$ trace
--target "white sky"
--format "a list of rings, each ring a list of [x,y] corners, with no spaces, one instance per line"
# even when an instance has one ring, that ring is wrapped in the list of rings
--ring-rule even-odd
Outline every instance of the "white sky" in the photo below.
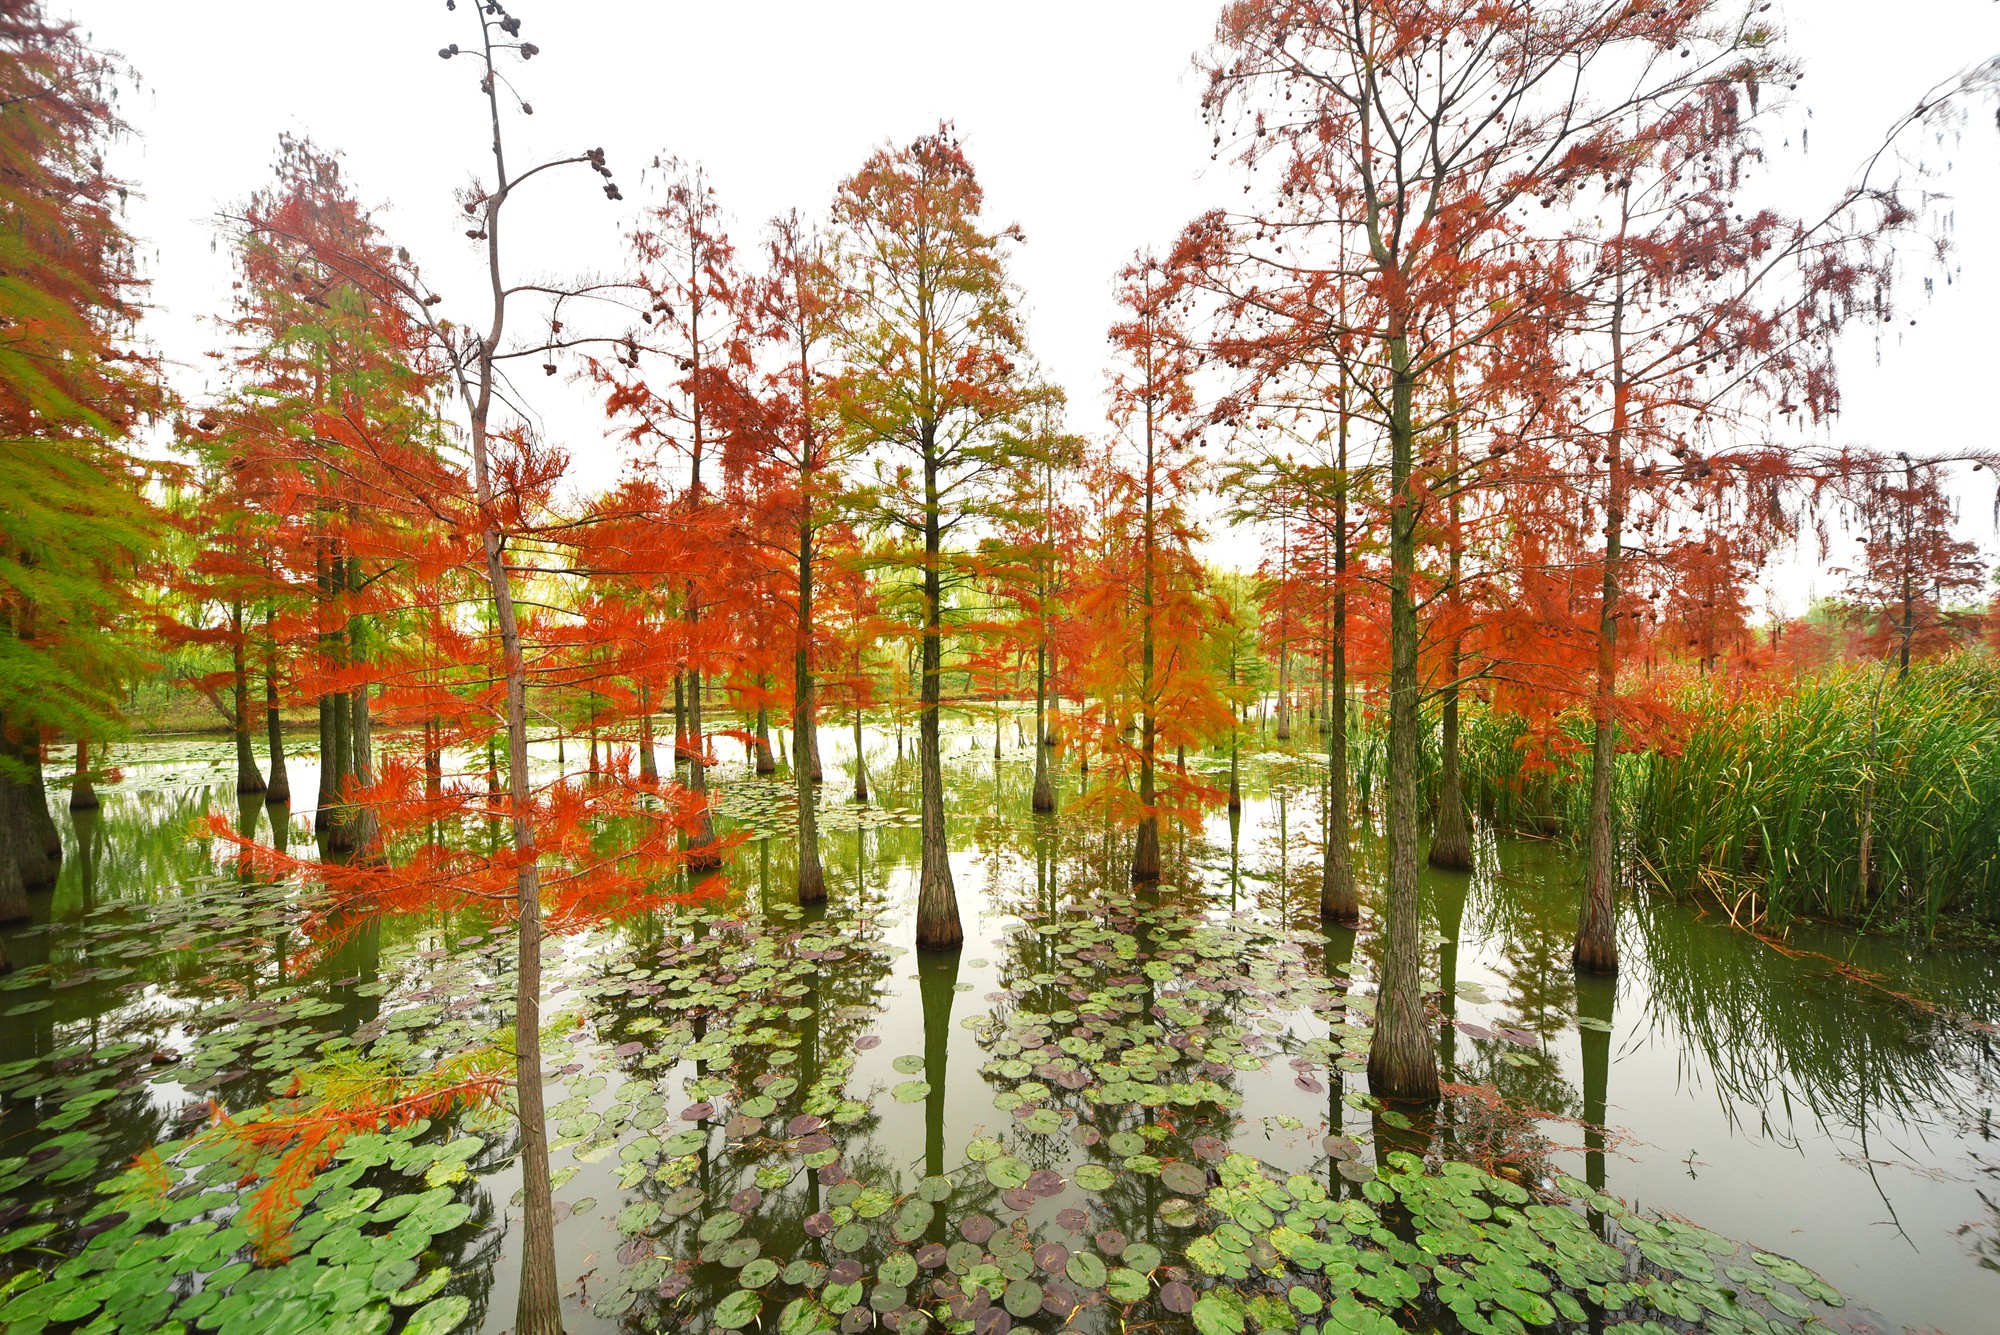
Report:
[[[638,170],[658,154],[703,162],[748,252],[767,217],[794,206],[816,215],[871,147],[954,120],[987,192],[991,219],[1025,227],[1014,273],[1029,302],[1031,348],[1072,397],[1074,427],[1097,428],[1113,274],[1137,246],[1165,244],[1195,212],[1242,199],[1227,164],[1210,165],[1190,57],[1210,36],[1219,0],[650,0],[519,0],[514,10],[545,54],[514,73],[537,114],[510,130],[512,161],[602,145],[628,199],[604,201],[587,171],[560,182],[531,221],[514,214],[513,254],[525,272],[563,274],[616,267],[621,233],[644,197]],[[138,185],[129,225],[145,242],[153,299],[152,334],[187,394],[203,391],[217,337],[202,321],[227,309],[227,249],[214,246],[213,215],[266,181],[279,131],[304,132],[343,155],[359,193],[460,314],[481,319],[473,252],[451,192],[484,164],[473,62],[438,60],[439,46],[473,40],[468,0],[450,14],[441,0],[350,0],[333,7],[232,0],[69,0],[97,43],[125,54],[142,80],[123,108],[139,135],[114,154],[115,167]],[[1843,364],[1845,411],[1831,438],[1932,454],[2000,444],[1987,393],[1997,372],[1993,312],[2000,303],[2000,135],[1989,108],[1975,113],[1948,179],[1957,221],[1954,283],[1925,302],[1913,282],[1905,321],[1879,344],[1872,333],[1854,339]],[[1794,0],[1774,7],[1808,73],[1799,95],[1810,114],[1810,152],[1780,167],[1786,203],[1801,210],[1831,196],[1894,118],[1936,82],[2000,50],[2000,4],[1979,0]],[[618,467],[598,415],[576,390],[535,377],[550,435],[572,450],[584,486],[601,485]],[[1779,577],[1789,600],[1833,588],[1813,556]],[[1992,546],[1990,480],[1966,491],[1967,531]],[[1255,560],[1250,534],[1214,534],[1217,556],[1241,565]]]

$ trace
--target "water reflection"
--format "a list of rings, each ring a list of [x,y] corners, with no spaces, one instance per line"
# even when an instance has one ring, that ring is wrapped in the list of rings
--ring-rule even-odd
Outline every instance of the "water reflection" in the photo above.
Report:
[[[1032,748],[1001,747],[985,721],[955,736],[947,764],[953,844],[969,930],[961,955],[895,954],[908,943],[916,861],[915,762],[886,731],[864,734],[871,805],[821,799],[832,904],[806,913],[788,903],[795,855],[783,829],[788,782],[718,766],[725,817],[774,835],[745,843],[702,908],[645,915],[573,949],[559,974],[576,1027],[558,1132],[574,1159],[559,1237],[578,1330],[684,1320],[730,1290],[736,1237],[701,1236],[722,1205],[748,1191],[761,1256],[839,1265],[823,1225],[851,1206],[856,1181],[894,1181],[903,1193],[960,1168],[975,1137],[1002,1135],[1035,1171],[1117,1164],[1135,1151],[1197,1163],[1228,1146],[1322,1178],[1335,1196],[1353,1192],[1361,1144],[1503,1155],[1518,1146],[1519,1121],[1464,1098],[1433,1126],[1403,1125],[1366,1105],[1360,1063],[1334,1055],[1371,994],[1381,850],[1363,822],[1355,847],[1364,929],[1321,931],[1317,910],[1325,796],[1316,758],[1245,754],[1241,807],[1166,838],[1163,886],[1135,899],[1124,832],[1085,802],[1073,756],[1052,753],[1060,815],[1031,815]],[[1860,1298],[1913,1323],[1977,1330],[2000,1291],[2000,1164],[1992,1153],[2000,963],[1990,952],[1929,951],[1802,931],[1780,950],[1670,905],[1635,900],[1623,916],[1625,973],[1614,980],[1578,978],[1567,963],[1577,869],[1567,850],[1548,842],[1485,837],[1471,874],[1425,871],[1422,904],[1446,1079],[1540,1114],[1560,1168],[1615,1194],[1793,1254]],[[0,1009],[45,1001],[0,1023],[1,1158],[31,1148],[81,1086],[50,1081],[58,1063],[115,1092],[92,1118],[91,1166],[57,1165],[73,1184],[186,1127],[182,1111],[214,1096],[239,1109],[269,1095],[288,1069],[290,1007],[312,1002],[311,1032],[381,1037],[414,1005],[466,1026],[497,1017],[478,990],[505,973],[493,939],[456,920],[358,922],[303,940],[278,888],[248,882],[190,829],[218,811],[242,834],[284,846],[311,816],[236,798],[199,749],[131,744],[100,811],[70,815],[62,876],[5,944],[16,964],[50,970],[0,994]],[[476,1219],[448,1241],[458,1290],[483,1306],[486,1276],[504,1288],[512,1261],[504,1230],[511,1137],[497,1123],[462,1189]],[[1177,1059],[1165,1035],[1208,1035],[1201,1072],[1228,1105],[1165,1113],[1136,1102],[1095,1103],[1064,1081],[1077,1063],[1143,1075]],[[1211,978],[1198,933],[1232,925],[1300,950],[1325,989],[1315,1004],[1252,951]],[[1136,1239],[1158,1238],[1164,1190],[1156,1176],[1121,1172],[1099,1203],[1115,1228]],[[622,1136],[705,1135],[684,1168],[635,1174],[618,1141],[590,1160],[613,1118]],[[946,1243],[946,1218],[1009,1210],[1004,1188],[960,1173],[918,1239]],[[0,1210],[17,1219],[51,1185],[49,1173],[0,1191]],[[723,1087],[769,1095],[772,1113],[721,1112]],[[204,1058],[166,1081],[149,1079],[154,1055]],[[632,1204],[658,1206],[656,1223],[630,1233],[618,1221]],[[826,765],[853,768],[852,742],[828,731]],[[1033,1197],[1022,1212],[1045,1221],[1072,1199]],[[200,900],[227,876],[236,912]],[[295,791],[314,791],[309,758],[293,759]],[[1028,1128],[1040,1109],[1056,1116],[1056,1134]],[[712,1258],[681,1279],[673,1258]],[[457,982],[435,976],[447,959],[467,969]],[[682,1117],[715,1102],[716,1121]]]

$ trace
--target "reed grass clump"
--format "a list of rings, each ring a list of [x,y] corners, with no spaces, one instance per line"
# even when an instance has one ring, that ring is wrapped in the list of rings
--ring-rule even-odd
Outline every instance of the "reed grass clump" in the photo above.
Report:
[[[1483,819],[1501,830],[1544,837],[1573,838],[1584,829],[1588,802],[1587,766],[1591,733],[1588,717],[1579,711],[1558,719],[1551,731],[1539,735],[1522,716],[1481,708],[1469,711],[1461,727],[1461,767],[1467,800]]]
[[[1633,873],[1670,894],[1718,902],[1741,919],[1816,917],[1875,927],[1909,925],[1933,931],[1941,914],[1958,911],[2000,916],[2000,662],[1972,653],[1913,667],[1905,679],[1877,666],[1852,665],[1815,676],[1787,690],[1732,695],[1716,684],[1694,684],[1679,702],[1693,720],[1676,752],[1630,756],[1632,798],[1624,807]]]

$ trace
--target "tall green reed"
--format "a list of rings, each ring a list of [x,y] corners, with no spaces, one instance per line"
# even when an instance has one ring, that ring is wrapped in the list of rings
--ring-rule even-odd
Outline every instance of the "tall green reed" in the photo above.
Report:
[[[2000,665],[1981,653],[1913,666],[1904,680],[1876,665],[1850,665],[1809,678],[1787,693],[1731,698],[1713,684],[1691,686],[1680,703],[1696,719],[1678,752],[1637,757],[1641,778],[1627,811],[1633,863],[1639,874],[1670,893],[1716,900],[1740,912],[1772,918],[1821,917],[1868,926],[1919,925],[1930,932],[1945,911],[2000,912]]]
[[[1744,692],[1714,678],[1689,683],[1675,701],[1684,719],[1677,746],[1621,754],[1614,792],[1626,867],[1640,882],[1675,897],[1718,904],[1739,918],[1758,921],[1814,917],[1876,927],[1934,927],[1947,911],[2000,917],[2000,663],[1983,653],[1917,664],[1902,681],[1875,664],[1833,668],[1784,690]],[[1553,736],[1536,737],[1518,716],[1475,710],[1467,716],[1462,760],[1469,798],[1487,821],[1500,828],[1558,838],[1579,838],[1587,816],[1589,719],[1580,710],[1557,721]]]

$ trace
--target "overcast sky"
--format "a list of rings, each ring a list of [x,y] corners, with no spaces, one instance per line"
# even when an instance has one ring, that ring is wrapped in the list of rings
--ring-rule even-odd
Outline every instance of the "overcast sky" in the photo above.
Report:
[[[736,0],[732,3],[519,0],[513,9],[544,55],[513,73],[538,114],[512,129],[512,160],[602,145],[628,199],[613,205],[579,172],[512,234],[513,255],[524,270],[551,274],[614,268],[641,190],[640,167],[663,154],[701,161],[748,250],[768,217],[793,207],[815,214],[871,148],[954,120],[986,190],[991,218],[1025,228],[1013,273],[1028,298],[1032,350],[1073,398],[1073,426],[1097,427],[1113,274],[1137,246],[1164,243],[1197,211],[1241,197],[1226,164],[1210,164],[1191,59],[1211,35],[1218,0]],[[306,133],[343,155],[358,192],[458,311],[481,317],[472,252],[451,192],[485,165],[473,63],[440,61],[439,46],[472,42],[472,17],[437,0],[348,0],[337,6],[202,0],[74,0],[72,11],[101,45],[123,53],[141,78],[123,108],[137,135],[113,159],[138,188],[129,223],[145,243],[156,341],[188,394],[204,390],[217,335],[203,323],[227,308],[229,262],[214,242],[214,214],[267,180],[279,132]],[[1926,300],[1912,283],[1911,309],[1890,335],[1853,338],[1842,363],[1845,410],[1831,438],[1932,454],[2000,444],[1987,390],[2000,372],[1993,314],[2000,302],[2000,138],[1989,109],[1975,115],[1960,145],[1940,145],[1957,226],[1952,281]],[[1808,73],[1799,95],[1810,114],[1809,153],[1795,142],[1778,167],[1787,202],[1801,210],[1833,195],[1894,119],[1941,79],[2000,50],[2000,5],[1990,0],[1794,0],[1774,7]],[[599,485],[618,469],[599,416],[559,382],[540,383],[549,431],[572,451],[584,484]],[[1990,481],[1967,482],[1967,532],[1992,546]],[[1791,598],[1833,587],[1807,559],[1783,578]],[[1216,534],[1218,555],[1252,561],[1248,535]]]

